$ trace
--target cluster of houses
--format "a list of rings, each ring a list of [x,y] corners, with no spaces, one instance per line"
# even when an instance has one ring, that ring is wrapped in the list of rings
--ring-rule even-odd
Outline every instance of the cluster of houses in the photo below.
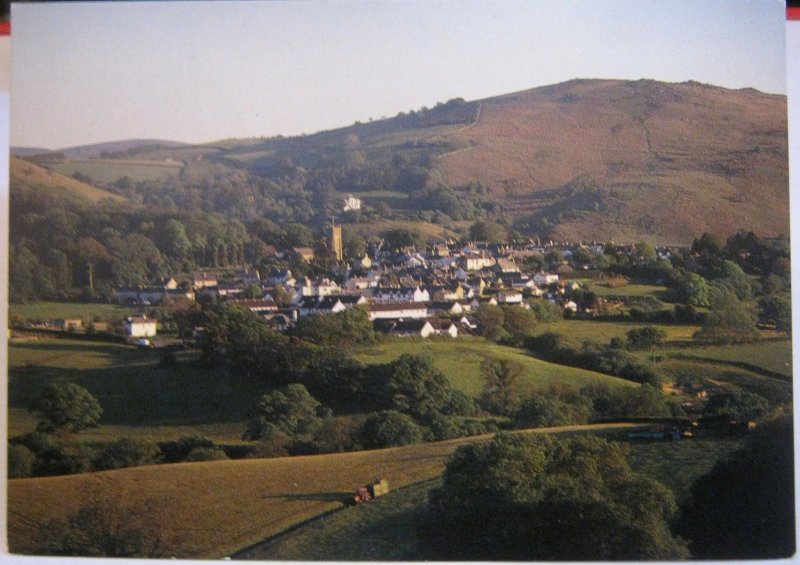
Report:
[[[122,303],[159,304],[175,299],[226,301],[244,307],[263,317],[279,330],[285,330],[305,315],[334,313],[357,306],[365,307],[377,329],[393,335],[450,335],[474,333],[477,327],[472,315],[483,304],[508,305],[528,308],[532,299],[549,300],[565,310],[575,312],[579,306],[566,297],[569,283],[562,281],[562,275],[573,270],[565,263],[547,272],[526,272],[522,265],[526,256],[547,251],[542,246],[519,246],[460,245],[440,243],[425,252],[411,248],[398,252],[375,250],[372,257],[365,256],[351,262],[350,266],[319,278],[295,278],[289,268],[276,269],[263,275],[254,269],[228,270],[206,270],[195,273],[191,281],[181,285],[174,279],[161,280],[146,288],[121,288],[117,290],[117,300]],[[292,254],[313,260],[313,250],[295,247],[279,255],[282,260]],[[571,250],[565,248],[560,252],[568,259]],[[599,245],[596,254],[603,250]]]

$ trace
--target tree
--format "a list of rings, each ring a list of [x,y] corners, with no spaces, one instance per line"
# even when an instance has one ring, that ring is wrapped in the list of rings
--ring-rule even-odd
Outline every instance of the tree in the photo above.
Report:
[[[35,460],[35,456],[31,450],[25,446],[20,444],[12,445],[8,445],[8,478],[23,478],[31,476]]]
[[[423,416],[430,412],[439,412],[448,404],[450,389],[449,382],[442,372],[434,367],[432,357],[425,355],[404,354],[387,366],[388,375],[385,384],[385,393],[389,401],[389,406],[398,411],[408,413],[414,416]]]
[[[91,237],[78,239],[77,250],[78,254],[86,264],[89,288],[93,293],[94,289],[94,270],[96,265],[101,261],[107,261],[110,257],[105,247],[95,239]]]
[[[489,243],[503,243],[507,240],[508,234],[507,229],[502,225],[494,223],[481,221],[477,221],[469,228],[469,236],[471,240],[477,241],[481,241]]]
[[[666,336],[666,332],[659,328],[652,326],[646,326],[641,328],[635,328],[628,330],[626,334],[628,347],[632,349],[646,349],[661,346]]]
[[[796,551],[794,501],[793,438],[790,421],[779,421],[764,428],[746,448],[729,460],[718,463],[710,473],[697,480],[691,490],[691,495],[685,504],[676,528],[678,534],[690,540],[689,546],[693,558],[723,560],[742,559],[761,560],[791,557]]]
[[[702,328],[693,334],[694,339],[706,343],[744,343],[758,340],[760,336],[756,326],[757,317],[755,308],[750,304],[739,300],[734,294],[729,293],[726,299],[719,300],[714,308],[707,314]]]
[[[92,557],[135,557],[148,558],[164,556],[165,548],[164,532],[169,530],[164,512],[159,509],[168,507],[170,501],[149,499],[143,502],[112,500],[98,492],[89,493],[87,503],[76,513],[65,519],[54,519],[42,525],[44,543],[37,549],[37,553],[48,555]]]
[[[480,335],[489,339],[500,339],[504,334],[503,324],[504,320],[504,312],[502,308],[489,304],[484,304],[476,311],[476,319]]]
[[[262,396],[256,407],[255,413],[248,423],[244,438],[252,440],[261,439],[276,431],[292,435],[311,433],[319,423],[322,415],[321,404],[312,397],[304,385],[295,383]]]
[[[428,507],[417,532],[427,553],[424,557],[440,560],[508,560],[523,561],[644,560],[685,558],[688,552],[682,542],[671,535],[668,523],[677,509],[671,492],[658,482],[633,472],[627,462],[624,449],[620,444],[589,436],[562,438],[537,434],[500,434],[491,442],[461,446],[448,462],[441,487],[430,492]]]
[[[757,394],[736,389],[721,392],[711,396],[704,409],[705,413],[720,417],[730,421],[745,422],[751,420],[756,420],[766,414],[770,407],[769,402],[763,397]]]
[[[513,415],[513,419],[516,425],[528,427],[547,427],[583,423],[587,422],[589,415],[589,406],[585,403],[570,404],[550,395],[534,394],[523,400],[519,407]]]
[[[535,328],[537,319],[535,313],[525,308],[517,306],[503,307],[503,328],[512,338],[520,344],[525,337],[528,337]]]
[[[37,430],[44,432],[63,431],[78,432],[89,427],[95,427],[99,425],[99,421],[103,411],[97,400],[84,388],[74,383],[50,383],[34,400],[29,409],[38,415],[39,419]]]
[[[701,307],[705,307],[709,306],[709,290],[706,280],[701,276],[696,273],[690,273],[679,279],[677,287],[680,301],[693,306]]]
[[[484,380],[483,390],[480,396],[480,403],[483,408],[493,413],[508,416],[516,412],[524,400],[526,395],[529,391],[528,383],[525,379],[524,367],[517,362],[505,359],[487,358],[481,364],[481,374]]]
[[[419,443],[423,440],[423,431],[410,416],[394,410],[386,410],[370,416],[364,423],[360,435],[363,446],[368,449],[373,449]]]

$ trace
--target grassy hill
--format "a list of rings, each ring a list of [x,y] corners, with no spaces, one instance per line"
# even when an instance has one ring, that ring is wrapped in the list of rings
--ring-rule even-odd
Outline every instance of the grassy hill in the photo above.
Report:
[[[51,171],[32,163],[12,156],[10,162],[10,176],[14,184],[46,187],[53,190],[70,194],[92,202],[97,202],[105,199],[109,199],[122,202],[124,198],[79,181],[57,172]]]
[[[391,361],[403,354],[429,354],[433,359],[434,365],[446,375],[454,387],[473,396],[479,395],[484,382],[480,372],[480,365],[486,358],[496,358],[512,360],[523,366],[527,377],[531,383],[538,387],[543,388],[554,381],[578,387],[590,384],[602,383],[611,386],[637,386],[629,381],[590,371],[542,361],[526,354],[521,350],[496,344],[480,338],[460,338],[454,341],[449,338],[418,340],[403,338],[385,340],[381,345],[356,352],[356,358],[365,363],[382,363]]]
[[[205,558],[218,558],[243,549],[309,519],[343,507],[354,489],[378,477],[387,478],[394,489],[436,478],[442,473],[447,458],[460,444],[491,439],[491,435],[379,450],[313,456],[148,466],[106,472],[43,478],[10,480],[8,486],[8,531],[10,550],[16,553],[35,553],[45,540],[39,526],[50,519],[74,515],[80,507],[95,502],[112,512],[129,512],[125,518],[127,526],[145,529],[154,525],[162,538],[166,556]],[[552,431],[607,430],[627,427],[621,424],[559,428]],[[141,509],[150,503],[156,503],[156,510],[146,513]]]

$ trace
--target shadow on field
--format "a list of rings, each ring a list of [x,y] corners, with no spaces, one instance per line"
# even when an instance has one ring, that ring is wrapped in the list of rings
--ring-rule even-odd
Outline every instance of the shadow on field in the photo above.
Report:
[[[261,496],[265,499],[278,499],[288,501],[308,501],[331,502],[339,502],[351,501],[353,496],[353,492],[319,492],[317,493],[291,494],[269,495]]]
[[[40,366],[12,367],[9,372],[8,391],[8,407],[25,409],[49,382],[73,382],[87,389],[98,401],[103,409],[100,425],[150,426],[155,425],[188,425],[240,421],[246,420],[255,401],[264,392],[260,383],[226,377],[219,371],[190,361],[164,366],[156,363],[87,369],[74,369]]]

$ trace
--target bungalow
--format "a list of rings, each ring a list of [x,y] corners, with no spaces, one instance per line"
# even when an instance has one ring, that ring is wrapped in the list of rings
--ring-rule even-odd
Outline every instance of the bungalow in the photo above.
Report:
[[[425,303],[415,302],[401,302],[399,303],[374,303],[369,305],[370,320],[383,319],[413,319],[426,318],[428,315],[428,309]]]
[[[260,274],[257,269],[251,269],[249,270],[243,270],[234,272],[229,278],[235,282],[240,283],[244,285],[260,284],[261,280]]]
[[[131,337],[151,337],[156,335],[156,320],[144,316],[142,317],[128,317],[124,323],[125,334]]]

